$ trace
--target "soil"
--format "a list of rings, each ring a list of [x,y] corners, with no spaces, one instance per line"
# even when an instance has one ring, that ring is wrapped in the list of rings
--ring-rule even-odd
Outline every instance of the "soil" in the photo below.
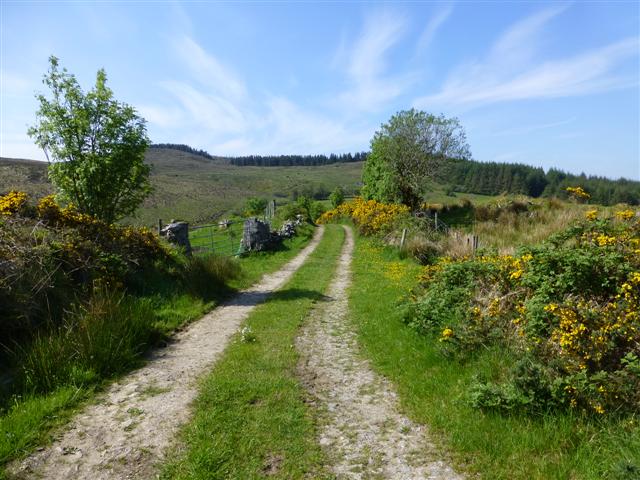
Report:
[[[190,405],[198,393],[198,378],[210,369],[252,309],[267,298],[271,293],[284,285],[318,245],[324,230],[320,226],[310,244],[278,272],[264,277],[258,285],[237,295],[179,333],[167,347],[154,352],[145,366],[112,384],[96,403],[89,406],[76,416],[49,446],[10,466],[9,472],[19,478],[70,479],[144,479],[157,477],[157,465],[163,461],[181,426],[190,419]]]
[[[373,372],[366,360],[359,354],[354,326],[349,320],[348,289],[351,281],[350,266],[354,243],[351,230],[345,226],[347,235],[335,277],[327,293],[329,300],[317,309],[306,322],[297,341],[297,347],[301,357],[299,373],[311,396],[312,401],[321,413],[319,441],[330,460],[332,470],[338,479],[463,479],[443,459],[442,454],[432,444],[424,427],[413,422],[400,413],[397,397],[388,381]]]

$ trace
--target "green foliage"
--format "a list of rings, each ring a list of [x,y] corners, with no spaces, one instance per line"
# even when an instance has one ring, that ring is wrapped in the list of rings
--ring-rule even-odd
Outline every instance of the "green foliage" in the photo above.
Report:
[[[491,345],[502,348],[516,359],[507,376],[498,383],[479,379],[471,395],[474,406],[507,410],[518,408],[535,412],[553,408],[575,409],[601,415],[607,412],[640,412],[640,364],[638,360],[640,340],[640,222],[633,219],[633,212],[619,212],[619,220],[594,220],[580,223],[552,237],[540,246],[523,249],[518,256],[482,256],[453,262],[446,259],[435,265],[425,267],[420,288],[408,311],[407,322],[422,332],[439,337],[442,353],[464,359]]]
[[[94,88],[85,94],[74,76],[65,69],[60,70],[58,58],[51,56],[49,71],[43,82],[51,90],[52,98],[48,98],[41,94],[37,96],[40,107],[37,113],[37,123],[27,131],[38,145],[51,155],[53,161],[49,166],[49,177],[63,198],[75,204],[80,212],[90,214],[110,223],[133,213],[151,191],[149,179],[150,166],[144,163],[144,154],[149,144],[144,119],[138,116],[133,107],[115,100],[112,92],[106,85],[107,76],[103,69],[98,71]]]
[[[334,191],[330,194],[329,199],[333,208],[335,208],[342,204],[344,202],[345,198],[343,189],[339,186],[334,189]]]
[[[414,209],[421,203],[425,181],[436,177],[447,159],[468,159],[471,155],[464,130],[456,118],[447,118],[442,115],[436,116],[423,111],[412,110],[398,112],[376,132],[371,142],[371,152],[365,164],[363,175],[363,195],[365,199],[373,199],[383,203],[396,202],[403,203]]]
[[[326,208],[322,202],[314,201],[310,198],[305,196],[299,196],[296,201],[290,203],[280,207],[277,213],[278,217],[282,219],[282,220],[293,219],[298,215],[302,215],[305,221],[312,223],[326,211]]]
[[[245,212],[247,216],[264,216],[267,205],[267,200],[264,198],[252,197],[247,200],[245,206]]]

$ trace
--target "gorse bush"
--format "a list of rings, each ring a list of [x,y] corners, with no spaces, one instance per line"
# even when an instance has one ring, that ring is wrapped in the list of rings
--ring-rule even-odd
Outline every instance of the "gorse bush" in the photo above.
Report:
[[[369,235],[386,232],[392,227],[394,222],[405,216],[409,216],[409,206],[398,204],[387,204],[378,202],[374,200],[365,200],[358,196],[354,201],[344,203],[335,208],[324,213],[318,218],[317,222],[321,224],[330,222],[340,218],[349,218],[355,223],[361,233],[365,235]]]
[[[415,290],[406,318],[409,324],[421,331],[438,338],[444,354],[462,359],[484,348],[495,346],[505,349],[505,358],[516,359],[506,378],[497,382],[479,380],[470,398],[476,406],[485,408],[538,410],[564,408],[599,414],[610,412],[640,412],[640,222],[633,211],[623,210],[614,218],[599,219],[592,214],[584,221],[554,236],[539,246],[522,248],[517,255],[481,256],[454,261],[445,257],[434,265],[425,267],[419,287]]]
[[[0,199],[4,214],[0,220],[0,298],[4,312],[0,325],[0,333],[5,343],[27,334],[40,324],[59,321],[65,309],[79,298],[88,298],[93,290],[105,287],[116,289],[126,288],[142,271],[160,268],[166,270],[176,263],[174,256],[149,230],[108,224],[88,215],[79,213],[71,206],[60,208],[50,196],[42,198],[35,207],[26,206],[27,196],[12,192]]]
[[[185,321],[185,312],[168,316],[165,305],[186,298],[200,307],[194,309],[195,315],[202,313],[202,308],[228,290],[227,281],[239,277],[239,264],[233,259],[211,256],[186,258],[168,248],[148,229],[108,224],[89,215],[80,213],[71,205],[61,208],[51,196],[42,198],[36,205],[30,205],[25,194],[12,192],[0,199],[1,210],[0,223],[0,366],[11,372],[12,384],[2,386],[0,405],[13,393],[45,394],[62,386],[91,384],[128,370],[137,362],[141,354],[165,333]]]

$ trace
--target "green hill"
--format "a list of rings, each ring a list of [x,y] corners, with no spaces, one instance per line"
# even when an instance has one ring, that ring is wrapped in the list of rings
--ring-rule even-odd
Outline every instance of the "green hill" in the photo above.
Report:
[[[199,223],[233,212],[240,212],[247,198],[253,196],[279,199],[281,204],[295,193],[325,197],[337,186],[341,186],[349,194],[358,188],[361,178],[362,162],[343,163],[321,166],[274,167],[270,168],[234,166],[224,159],[212,159],[173,149],[152,148],[147,151],[146,159],[153,166],[152,181],[155,191],[139,211],[137,216],[129,222],[144,225],[154,225],[159,217],[166,221],[174,218]],[[24,191],[35,196],[42,196],[54,191],[46,176],[46,163],[30,160],[0,158],[0,193],[15,189]]]

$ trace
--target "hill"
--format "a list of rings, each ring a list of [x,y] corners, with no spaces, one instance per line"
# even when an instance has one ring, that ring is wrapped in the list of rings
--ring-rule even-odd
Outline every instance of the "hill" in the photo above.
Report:
[[[199,223],[233,212],[240,212],[247,197],[257,196],[280,199],[281,202],[298,194],[325,198],[336,186],[340,186],[349,194],[358,188],[361,177],[362,162],[343,163],[321,166],[274,167],[267,169],[259,167],[240,167],[218,158],[211,159],[176,149],[152,148],[146,153],[146,161],[152,165],[152,184],[155,192],[145,201],[136,218],[128,220],[132,223],[152,226],[161,218],[166,221],[174,218]],[[0,193],[15,189],[24,191],[35,196],[42,196],[54,191],[46,176],[46,163],[30,160],[0,158]]]

